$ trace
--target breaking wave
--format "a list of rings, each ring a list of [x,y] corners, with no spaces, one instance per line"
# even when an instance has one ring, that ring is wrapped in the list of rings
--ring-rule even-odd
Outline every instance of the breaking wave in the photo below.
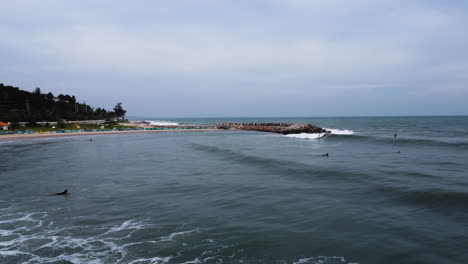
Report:
[[[97,264],[106,263],[167,263],[175,257],[180,257],[180,252],[173,256],[167,255],[146,257],[129,254],[129,252],[145,244],[166,243],[187,234],[198,231],[192,230],[175,232],[164,235],[155,240],[144,240],[136,241],[131,237],[137,232],[151,232],[158,231],[153,225],[141,220],[128,220],[114,226],[106,226],[94,236],[79,235],[81,227],[62,227],[51,221],[46,212],[37,212],[35,213],[13,213],[0,215],[0,259],[9,263],[18,262],[26,264],[66,262],[67,263],[93,263]]]
[[[4,214],[0,216],[0,259],[5,263],[37,264],[42,263],[90,263],[94,264],[115,263],[148,264],[179,263],[191,264],[200,263],[229,263],[234,261],[238,263],[259,263],[257,258],[245,254],[245,250],[237,244],[223,245],[218,241],[208,237],[200,229],[167,232],[161,230],[147,220],[138,220],[132,219],[113,226],[104,226],[96,230],[96,235],[88,236],[81,226],[63,227],[52,221],[47,212],[36,212],[34,213],[16,213]],[[275,262],[300,264],[304,263],[331,264],[337,263],[352,264],[341,257],[327,256],[301,258],[297,260],[279,260]],[[134,240],[138,235],[134,233],[140,231],[140,235],[150,233],[155,234],[144,239]],[[167,252],[169,247],[176,247],[172,253]],[[140,249],[147,248],[147,252]],[[154,250],[160,248],[164,250]]]
[[[330,132],[331,133],[308,133],[292,134],[284,135],[287,137],[305,139],[314,139],[325,138],[331,135],[354,135],[354,131],[345,129],[344,130],[329,128],[323,128],[326,130]]]
[[[353,130],[344,129],[344,130],[329,128],[323,128],[326,130],[331,132],[331,134],[340,135],[353,135],[355,134]]]
[[[328,133],[315,133],[311,134],[307,133],[302,133],[298,134],[289,134],[284,136],[293,138],[308,139],[316,139],[324,137],[328,135]]]
[[[145,120],[145,122],[149,122],[151,124],[149,125],[160,126],[172,126],[179,125],[180,123],[168,121],[156,120]]]

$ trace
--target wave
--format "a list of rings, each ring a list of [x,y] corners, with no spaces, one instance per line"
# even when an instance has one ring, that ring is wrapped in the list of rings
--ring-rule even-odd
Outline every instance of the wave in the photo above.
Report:
[[[360,133],[356,135],[355,131],[347,129],[343,129],[323,128],[332,133],[309,134],[305,133],[297,134],[293,134],[285,135],[288,137],[306,139],[315,139],[326,138],[343,140],[366,141],[376,141],[377,143],[390,144],[397,146],[400,145],[436,146],[459,147],[468,147],[468,141],[464,139],[458,138],[452,138],[448,137],[440,138],[409,137],[400,136],[396,138],[392,136],[385,137],[380,135],[368,135]]]
[[[407,137],[401,136],[395,139],[393,136],[385,137],[374,135],[356,134],[354,130],[346,129],[324,128],[331,133],[317,133],[311,134],[305,133],[284,135],[287,137],[303,139],[315,139],[328,138],[330,135],[330,139],[334,138],[338,139],[355,140],[375,141],[387,144],[398,145],[412,145],[410,144],[418,145],[447,146],[468,147],[468,141],[457,138],[453,139],[449,138],[437,139],[438,138]]]
[[[146,120],[144,121],[150,123],[150,125],[159,126],[175,126],[180,124],[180,123],[168,121],[156,120]]]
[[[130,247],[147,243],[152,243],[156,241],[149,241],[129,242],[128,240],[134,232],[150,226],[143,221],[131,220],[126,221],[121,224],[111,227],[107,227],[104,232],[95,236],[72,236],[69,232],[79,227],[62,227],[56,226],[54,222],[49,219],[48,214],[44,212],[38,213],[17,213],[0,216],[0,258],[12,263],[20,259],[25,263],[54,263],[58,262],[77,263],[118,263],[122,261],[127,261],[128,251]],[[149,262],[152,263],[166,263],[174,256],[163,256],[161,257],[152,257],[153,261],[159,259],[161,262]],[[150,259],[140,259],[130,263],[138,263],[144,260],[147,261]],[[61,255],[53,254],[58,251],[63,251]],[[30,245],[28,248],[23,245]]]
[[[162,237],[159,227],[155,228],[145,220],[139,220],[131,219],[112,226],[107,225],[96,229],[97,234],[91,236],[82,233],[84,226],[59,226],[51,220],[46,212],[0,214],[0,230],[7,231],[0,234],[0,259],[6,263],[23,263],[27,264],[44,263],[92,263],[96,264],[115,263],[147,264],[178,263],[192,264],[197,263],[229,263],[233,262],[258,263],[259,259],[254,256],[246,256],[243,248],[239,248],[236,244],[218,242],[203,235],[194,237],[193,233],[204,233],[197,229],[182,231],[175,231]],[[304,263],[323,264],[343,263],[352,264],[341,257],[327,256],[318,256],[314,257],[299,258],[293,263],[300,264]],[[145,232],[157,233],[146,237],[154,240],[139,239],[130,236],[136,229]],[[148,245],[152,249],[148,251],[143,251]],[[286,260],[279,260],[275,262],[286,263]],[[185,237],[191,233],[190,238]]]
[[[314,134],[306,133],[302,133],[298,134],[289,134],[284,136],[293,138],[308,139],[316,139],[324,137],[328,135],[328,133],[312,133]]]
[[[460,207],[465,209],[468,208],[468,193],[466,192],[454,191],[434,188],[432,189],[423,189],[417,190],[405,188],[397,187],[386,186],[384,187],[378,187],[374,190],[381,192],[386,193],[393,196],[399,201],[404,204],[410,203],[421,204],[428,207],[447,208]]]
[[[353,179],[354,182],[362,181],[366,182],[373,176],[359,172],[349,171],[344,172],[338,169],[319,169],[315,166],[304,163],[281,159],[270,158],[263,156],[258,156],[246,154],[241,152],[209,145],[200,144],[196,143],[192,143],[193,149],[211,154],[217,158],[227,160],[231,162],[241,163],[275,171],[288,176],[310,179],[311,176],[316,179],[325,178],[328,180],[339,180],[337,181]],[[318,158],[324,158],[319,154],[315,155],[310,155]]]
[[[402,195],[402,199],[406,202],[410,201],[411,202],[420,203],[432,206],[439,206],[444,208],[448,208],[456,206],[460,206],[464,208],[468,208],[467,206],[468,202],[468,193],[464,192],[454,191],[449,191],[433,189],[431,190],[412,191],[407,193],[403,192]]]
[[[406,138],[402,137],[396,138],[390,137],[384,138],[386,137],[372,137],[368,136],[379,142],[392,144],[397,146],[402,145],[413,145],[424,146],[422,145],[429,146],[445,146],[454,147],[452,146],[461,147],[468,147],[468,141],[454,141],[440,140],[432,138]]]
[[[329,128],[323,128],[326,130],[330,132],[331,133],[308,133],[292,134],[284,135],[287,137],[305,139],[314,139],[325,138],[331,135],[354,135],[354,131],[353,130],[343,129],[345,130]]]
[[[177,245],[176,252],[169,254],[165,250],[151,254],[140,254],[138,248],[146,244],[166,243],[177,239],[184,239],[184,236],[190,233],[198,233],[199,229],[174,232],[166,236],[161,236],[155,240],[136,240],[130,236],[137,230],[141,232],[159,232],[159,228],[154,228],[144,220],[128,220],[114,226],[106,226],[94,236],[82,236],[82,227],[60,227],[50,220],[48,214],[44,212],[38,213],[17,213],[0,215],[0,259],[6,263],[23,263],[27,264],[46,263],[86,263],[103,264],[108,263],[159,264],[173,262],[175,258],[182,259],[174,263],[205,263],[215,259],[220,263],[226,262],[226,257],[236,255],[223,252],[227,250],[229,246],[216,247],[212,250],[205,251],[192,261],[185,261],[195,256],[189,253],[185,254],[187,250],[180,249],[180,245]],[[196,244],[203,245],[213,244],[213,240],[207,241],[201,240]],[[208,247],[213,249],[212,245]]]
[[[338,135],[353,135],[356,133],[352,130],[344,129],[343,130],[339,129],[329,128],[323,128],[326,130],[331,132],[331,134]]]

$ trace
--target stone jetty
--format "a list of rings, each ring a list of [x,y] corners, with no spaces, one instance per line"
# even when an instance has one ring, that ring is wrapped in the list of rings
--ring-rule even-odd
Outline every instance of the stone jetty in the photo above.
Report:
[[[327,133],[328,131],[322,128],[312,125],[308,124],[296,123],[218,123],[216,127],[225,129],[232,128],[242,130],[250,130],[255,131],[270,132],[284,134],[315,133]]]

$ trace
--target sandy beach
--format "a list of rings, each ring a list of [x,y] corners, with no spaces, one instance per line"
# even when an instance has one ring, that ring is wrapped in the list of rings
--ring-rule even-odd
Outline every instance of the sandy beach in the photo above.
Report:
[[[221,129],[209,128],[211,129],[181,129],[159,130],[144,130],[114,131],[103,131],[81,132],[59,133],[45,133],[23,134],[16,134],[0,135],[0,140],[13,140],[35,138],[46,138],[57,137],[80,136],[92,136],[99,135],[120,134],[143,133],[157,133],[174,132],[178,132],[211,131],[224,131]]]

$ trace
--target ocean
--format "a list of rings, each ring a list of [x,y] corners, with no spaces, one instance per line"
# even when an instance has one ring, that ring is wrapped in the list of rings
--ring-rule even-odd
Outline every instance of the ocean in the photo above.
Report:
[[[448,117],[358,117],[336,118],[261,118],[147,119],[156,122],[195,124],[215,124],[219,122],[294,122],[309,123],[333,130],[333,135],[320,137],[306,134],[289,136],[251,131],[212,131],[126,134],[30,139],[18,141],[0,141],[0,263],[192,263],[254,263],[321,264],[468,263],[468,116]],[[67,196],[45,196],[65,189],[72,193]]]

